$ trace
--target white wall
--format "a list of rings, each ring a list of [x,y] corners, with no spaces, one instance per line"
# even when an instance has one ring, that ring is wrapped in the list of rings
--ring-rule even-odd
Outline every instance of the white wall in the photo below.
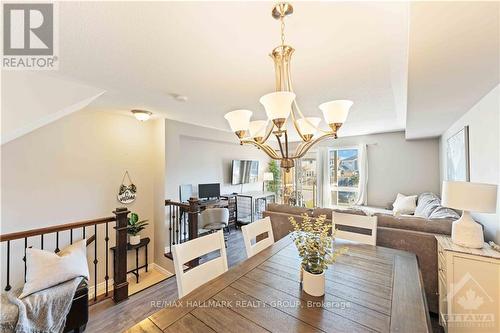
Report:
[[[500,97],[500,87],[496,86],[493,90],[483,97],[480,101],[443,133],[440,139],[440,175],[441,181],[446,179],[446,146],[448,138],[467,125],[469,126],[470,173],[470,181],[482,183],[499,184],[500,180]],[[474,218],[485,226],[485,235],[487,239],[494,239],[496,243],[500,243],[500,195],[498,195],[497,214],[473,214]]]
[[[31,229],[112,215],[112,210],[123,205],[117,201],[116,196],[124,173],[127,169],[138,189],[137,200],[128,206],[129,210],[137,212],[141,218],[149,220],[150,226],[140,234],[151,237],[149,260],[153,263],[154,251],[154,239],[153,235],[155,220],[158,216],[154,209],[155,195],[159,195],[154,190],[157,179],[152,167],[158,158],[163,159],[164,150],[156,151],[152,142],[163,142],[163,138],[158,139],[156,135],[162,135],[163,120],[151,121],[142,123],[131,117],[87,110],[82,110],[57,121],[1,146],[2,162],[1,234]],[[13,242],[12,273],[19,283],[24,268],[22,264],[23,240]],[[104,277],[104,228],[98,228],[100,265],[98,271],[98,278],[101,282]],[[45,248],[54,248],[54,235],[45,238]],[[61,236],[60,248],[69,242],[69,232],[63,232]],[[39,237],[29,239],[29,244],[39,248]],[[130,252],[128,261],[131,268],[135,264],[135,259]],[[111,244],[114,244],[114,234],[113,223],[110,227]],[[93,234],[93,228],[87,228],[87,236]],[[2,268],[5,268],[5,255],[2,253]],[[93,261],[93,246],[88,249]],[[2,289],[6,274],[2,274]],[[75,239],[81,235],[76,232]],[[2,244],[3,253],[6,244]]]
[[[165,154],[166,158],[165,181],[165,198],[177,201],[179,200],[179,184],[192,184],[195,191],[197,191],[197,185],[201,183],[221,183],[221,194],[236,192],[242,192],[262,190],[262,182],[235,186],[231,185],[231,160],[236,159],[259,160],[259,179],[262,179],[262,175],[267,169],[269,158],[263,152],[252,146],[240,146],[236,137],[233,133],[188,124],[171,120],[166,120],[165,135]],[[157,241],[156,262],[163,263],[163,266],[168,267],[168,261],[165,260],[162,252],[168,244],[168,225],[158,226],[156,237]]]
[[[322,143],[321,146],[338,147],[350,147],[361,144],[367,144],[368,164],[368,205],[373,206],[386,207],[394,201],[398,192],[408,195],[417,194],[428,191],[436,193],[440,192],[439,181],[439,148],[438,139],[406,140],[403,132],[392,132],[379,134],[345,137],[334,140],[328,140]]]

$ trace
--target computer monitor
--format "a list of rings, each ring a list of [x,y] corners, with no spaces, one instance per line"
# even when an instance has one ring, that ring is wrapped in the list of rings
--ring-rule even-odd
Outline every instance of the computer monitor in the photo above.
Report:
[[[198,196],[200,199],[209,198],[219,198],[220,196],[220,183],[213,183],[211,184],[199,184],[198,187]]]

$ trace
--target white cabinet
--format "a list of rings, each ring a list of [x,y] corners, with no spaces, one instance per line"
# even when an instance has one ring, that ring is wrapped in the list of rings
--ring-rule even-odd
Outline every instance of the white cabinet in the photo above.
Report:
[[[469,249],[453,244],[450,237],[440,235],[436,237],[438,244],[438,268],[439,290],[439,321],[445,332],[454,333],[470,332],[479,333],[500,333],[500,253],[493,250],[486,243],[484,249]]]

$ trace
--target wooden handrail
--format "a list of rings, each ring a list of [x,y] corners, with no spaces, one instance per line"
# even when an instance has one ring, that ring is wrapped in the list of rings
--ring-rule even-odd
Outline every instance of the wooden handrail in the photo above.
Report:
[[[182,208],[189,209],[190,206],[189,203],[187,203],[175,202],[168,199],[166,199],[165,202],[165,206],[171,205],[173,206],[177,206]]]
[[[8,241],[41,235],[79,228],[94,225],[111,222],[117,221],[115,216],[111,216],[109,217],[101,218],[70,223],[59,225],[36,229],[11,233],[0,235],[0,242]]]

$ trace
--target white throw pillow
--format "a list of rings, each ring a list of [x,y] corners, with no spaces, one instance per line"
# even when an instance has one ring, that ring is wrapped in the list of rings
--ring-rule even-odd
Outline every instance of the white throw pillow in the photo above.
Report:
[[[416,209],[416,205],[417,195],[408,196],[398,193],[397,197],[393,204],[393,212],[395,215],[404,214],[414,214],[414,213]]]
[[[86,240],[83,239],[63,249],[56,254],[52,252],[33,248],[26,248],[26,262],[27,266],[26,281],[19,299],[39,291],[59,284],[80,276],[89,279],[89,273],[86,255]]]

